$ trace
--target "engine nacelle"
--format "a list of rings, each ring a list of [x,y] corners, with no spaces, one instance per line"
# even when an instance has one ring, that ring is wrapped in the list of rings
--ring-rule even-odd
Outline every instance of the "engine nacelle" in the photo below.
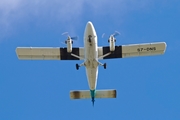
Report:
[[[70,39],[66,40],[65,42],[67,45],[67,52],[70,53],[72,52],[72,47],[73,41]]]
[[[116,39],[112,36],[111,36],[108,41],[109,42],[110,50],[111,52],[115,51],[115,45]]]

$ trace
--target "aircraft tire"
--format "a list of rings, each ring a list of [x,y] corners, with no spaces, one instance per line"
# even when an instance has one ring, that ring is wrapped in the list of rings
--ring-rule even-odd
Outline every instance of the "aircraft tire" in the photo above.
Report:
[[[79,70],[79,66],[80,65],[76,64],[76,69]]]
[[[106,63],[104,63],[104,69],[106,69]]]

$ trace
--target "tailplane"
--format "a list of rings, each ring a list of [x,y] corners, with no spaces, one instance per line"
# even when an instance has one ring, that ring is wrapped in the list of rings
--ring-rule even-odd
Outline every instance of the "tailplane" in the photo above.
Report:
[[[117,94],[116,96],[116,90],[112,90],[113,89],[109,90],[82,90],[70,91],[70,98],[73,99],[90,99],[91,97],[92,101],[94,107],[95,98],[116,98]],[[91,92],[93,91],[93,93]]]

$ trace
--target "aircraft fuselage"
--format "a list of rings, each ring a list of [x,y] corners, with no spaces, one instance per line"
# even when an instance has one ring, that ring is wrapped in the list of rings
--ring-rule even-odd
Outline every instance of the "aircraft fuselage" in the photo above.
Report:
[[[84,39],[85,53],[85,59],[84,64],[86,68],[86,73],[89,85],[90,90],[95,90],[96,88],[98,72],[98,52],[97,37],[96,32],[92,23],[90,22],[88,22],[85,29],[84,35]]]

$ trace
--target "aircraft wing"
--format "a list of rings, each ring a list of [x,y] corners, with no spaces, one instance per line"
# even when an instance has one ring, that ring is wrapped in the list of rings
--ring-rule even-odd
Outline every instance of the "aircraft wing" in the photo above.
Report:
[[[79,60],[84,59],[84,48],[72,48],[72,53],[77,56],[79,56],[79,58],[75,57],[68,53],[67,52],[67,48],[51,47],[17,47],[16,49],[16,53],[19,59],[24,60]]]
[[[164,42],[153,42],[155,43],[151,43],[135,44],[125,45],[119,46],[115,46],[115,51],[109,55],[106,56],[106,54],[110,53],[110,48],[109,46],[105,47],[98,47],[98,55],[99,59],[105,59],[122,58],[131,57],[144,56],[157,55],[164,54],[164,53],[166,49],[166,43]]]

